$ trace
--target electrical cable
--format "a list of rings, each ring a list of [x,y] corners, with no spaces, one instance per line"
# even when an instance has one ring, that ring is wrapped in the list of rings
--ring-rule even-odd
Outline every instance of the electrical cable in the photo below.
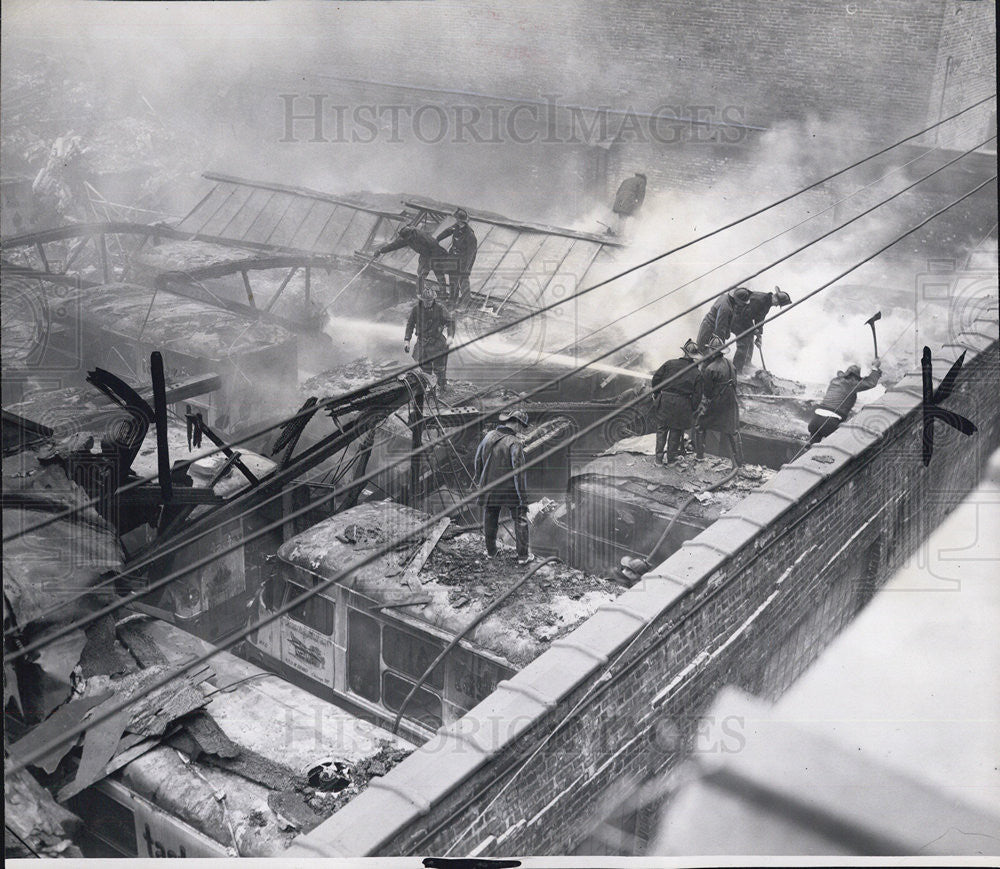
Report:
[[[378,559],[400,543],[397,539],[391,547],[380,547],[265,616],[224,638],[212,649],[180,665],[177,671],[155,680],[126,702],[117,704],[98,717],[74,726],[7,766],[7,775],[20,771],[64,744],[74,741],[80,734],[125,710],[139,700],[207,662],[215,655],[277,620],[354,572]],[[997,176],[993,175],[935,212],[795,302],[782,308],[763,322],[771,323],[825,290],[858,268],[874,259],[899,242],[925,226],[996,180]],[[566,446],[561,443],[526,462],[524,467],[505,474],[461,499],[458,506],[473,502],[483,494],[507,482],[527,468],[547,459]],[[570,436],[569,441],[577,440],[640,401],[639,396]],[[430,529],[450,512],[443,511],[403,535],[402,539],[409,539]],[[723,348],[731,346],[755,331],[756,324],[725,342]],[[688,367],[663,381],[664,386],[697,364]],[[491,802],[495,801],[511,782],[511,777]],[[546,737],[546,742],[559,729],[559,724]]]
[[[481,334],[458,346],[452,347],[424,361],[431,362],[532,319],[649,265],[753,218],[833,179],[877,157],[950,121],[996,97],[994,93],[935,123],[778,199],[737,219],[657,255],[650,259],[633,265],[623,271],[567,296]],[[73,515],[100,502],[100,498],[92,499],[26,528],[2,537],[5,543],[32,531]],[[300,411],[292,416],[236,439],[225,446],[215,448],[208,455],[252,441],[304,415],[307,411]],[[365,391],[388,382],[420,367],[420,363],[415,363],[399,371],[337,397],[336,400],[349,400]],[[125,491],[156,480],[156,475],[131,482],[119,491]],[[310,411],[322,409],[332,398],[322,402]],[[182,460],[177,466],[186,468],[191,460]]]
[[[447,856],[471,831],[488,810],[541,750],[594,692],[598,686],[609,680],[612,669],[652,625],[654,620],[650,620],[641,627],[629,642],[604,668],[601,676],[594,680],[589,688],[576,704],[552,727],[539,744],[504,784],[446,851],[443,856]],[[937,216],[972,195],[998,176],[994,175],[945,208],[937,212],[875,254],[876,256],[888,247],[925,225]],[[751,334],[755,329],[751,327],[725,345],[730,346],[741,338]],[[768,318],[765,322],[769,322],[783,314],[786,309],[782,309],[775,317]],[[801,300],[805,301],[824,287],[820,287]],[[834,279],[838,280],[857,267],[856,266]],[[867,262],[871,257],[862,262]]]
[[[218,558],[309,510],[317,507],[348,489],[333,491],[282,520],[257,530],[234,545],[208,556],[185,569],[157,580],[141,590],[89,615],[77,623],[65,626],[46,636],[36,640],[15,653],[15,657],[25,656],[76,629],[82,623],[89,624],[106,614],[131,602],[146,596],[174,580]],[[919,179],[818,237],[785,255],[743,280],[748,280],[801,252],[867,215],[945,169],[983,145],[982,143],[956,157]],[[559,375],[526,395],[537,394],[557,385],[572,374],[593,364],[690,313],[728,290],[724,290],[695,304],[637,336],[630,339],[571,371]],[[444,440],[451,440],[443,437],[429,442],[418,450],[403,455],[389,467],[394,466],[423,452],[428,452]],[[457,432],[463,432],[486,416],[523,401],[525,396],[520,397],[458,427]],[[177,539],[167,550],[151,555],[149,559],[154,560],[187,544],[188,539]],[[381,468],[365,475],[351,483],[350,488],[367,481],[385,470]],[[253,508],[238,515],[237,519],[259,508],[262,504],[257,504]],[[119,578],[132,572],[139,567],[131,567],[127,573],[118,574]],[[988,137],[987,142],[996,137]]]

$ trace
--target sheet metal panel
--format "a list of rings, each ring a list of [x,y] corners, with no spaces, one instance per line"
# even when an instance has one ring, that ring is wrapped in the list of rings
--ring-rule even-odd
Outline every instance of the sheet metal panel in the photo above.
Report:
[[[292,197],[291,204],[272,233],[267,243],[276,247],[287,248],[309,214],[316,202],[305,197]]]
[[[240,211],[250,198],[253,193],[252,189],[228,184],[219,184],[223,188],[228,188],[229,192],[224,202],[203,223],[201,227],[191,231],[195,234],[212,237],[221,237],[233,219]]]
[[[275,192],[264,207],[260,211],[255,221],[243,235],[243,240],[257,244],[268,244],[270,237],[293,202],[295,197],[287,193]]]

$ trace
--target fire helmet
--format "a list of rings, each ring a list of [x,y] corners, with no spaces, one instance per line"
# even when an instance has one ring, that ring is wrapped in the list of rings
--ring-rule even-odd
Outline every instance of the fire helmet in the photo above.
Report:
[[[855,364],[851,364],[845,371],[845,375],[855,377],[860,379],[861,375],[861,371],[859,366]]]
[[[708,349],[714,351],[718,351],[722,349],[724,345],[724,341],[717,335],[713,335],[708,344]]]
[[[469,221],[469,215],[467,211],[462,208],[457,208],[453,215],[457,220],[462,221]]]
[[[790,304],[792,300],[786,292],[776,288],[774,294],[775,302],[780,306],[784,306]]]
[[[745,304],[750,300],[750,290],[744,287],[739,287],[731,293],[732,298],[738,303]]]
[[[501,423],[514,420],[525,426],[530,422],[526,411],[519,409],[506,409],[499,414],[499,420]]]
[[[418,300],[431,302],[435,301],[438,296],[434,287],[426,284],[419,293],[418,291]]]
[[[683,345],[681,349],[687,356],[695,356],[699,354],[699,347],[696,341],[689,338]]]

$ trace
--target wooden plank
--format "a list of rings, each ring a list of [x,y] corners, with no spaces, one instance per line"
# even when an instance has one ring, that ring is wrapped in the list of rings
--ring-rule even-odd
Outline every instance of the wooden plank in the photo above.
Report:
[[[482,293],[504,294],[516,285],[522,285],[527,278],[526,271],[531,260],[544,243],[547,237],[539,234],[521,233],[512,243],[489,278],[481,286]]]
[[[225,186],[217,183],[189,214],[178,224],[177,228],[182,231],[194,234],[203,223],[224,203],[229,191]]]
[[[477,255],[477,263],[486,272],[480,284],[475,288],[477,292],[483,293],[483,287],[490,282],[511,246],[516,241],[519,234],[516,230],[498,226],[481,242]]]
[[[553,272],[543,286],[539,288],[540,295],[549,296],[551,291],[555,290],[557,286],[561,288],[560,298],[571,296],[583,288],[583,280],[585,275],[594,259],[600,251],[600,246],[588,241],[576,240],[557,270]],[[545,299],[554,302],[555,297]]]
[[[402,577],[402,582],[414,590],[419,590],[422,586],[417,576],[444,533],[451,521],[447,516],[436,524],[429,535],[417,551],[414,557],[407,566]]]
[[[254,190],[244,205],[225,228],[220,232],[218,236],[233,240],[242,240],[267,203],[274,194],[268,191]]]
[[[260,244],[264,243],[271,232],[277,224],[292,200],[288,194],[274,193],[261,208],[254,221],[241,236],[241,240]]]

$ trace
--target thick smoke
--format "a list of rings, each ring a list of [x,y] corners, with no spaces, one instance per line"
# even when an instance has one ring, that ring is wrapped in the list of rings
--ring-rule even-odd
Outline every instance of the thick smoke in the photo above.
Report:
[[[4,56],[27,48],[63,58],[68,77],[89,78],[118,111],[153,112],[164,126],[190,146],[186,173],[178,177],[171,208],[180,213],[192,204],[198,173],[208,169],[344,193],[423,195],[529,219],[543,219],[593,231],[608,220],[608,203],[595,196],[550,194],[582,188],[571,161],[553,166],[550,152],[517,145],[390,142],[382,135],[370,143],[311,143],[303,132],[294,143],[284,142],[282,92],[316,88],[324,75],[385,81],[405,80],[415,67],[405,52],[420,52],[425,41],[469,38],[428,24],[432,4],[194,4],[87,4],[15,0],[5,5]],[[834,201],[873,181],[872,174],[854,173],[591,294],[580,306],[584,329],[623,317],[616,330],[632,335],[727,287],[909,182],[925,165],[918,161],[822,214]],[[860,156],[859,133],[866,119],[846,116],[774,123],[737,167],[721,171],[709,190],[693,193],[651,184],[645,205],[629,231],[629,246],[607,272],[648,258],[729,221]],[[769,369],[807,381],[823,382],[845,364],[871,362],[870,334],[863,320],[879,309],[882,290],[914,295],[914,282],[926,265],[918,256],[907,262],[897,252],[888,271],[883,258],[851,275],[843,284],[870,286],[870,301],[835,286],[768,327],[764,348]],[[900,199],[747,283],[755,291],[781,286],[796,300],[933,210],[906,193]],[[560,58],[550,75],[551,85],[569,99],[580,99],[595,78],[628,81],[626,59]],[[497,17],[492,49],[511,58],[508,80],[518,85],[518,64],[536,64],[545,36],[518,26],[515,14],[486,13]],[[638,344],[652,368],[696,331],[706,305]],[[896,304],[880,323],[888,351],[912,359],[904,304]],[[562,2],[550,11],[554,27],[574,29],[581,13]],[[462,69],[437,69],[428,84],[463,86]],[[395,53],[384,48],[388,31],[412,33],[412,45]],[[413,93],[407,99],[440,103],[447,97]]]

